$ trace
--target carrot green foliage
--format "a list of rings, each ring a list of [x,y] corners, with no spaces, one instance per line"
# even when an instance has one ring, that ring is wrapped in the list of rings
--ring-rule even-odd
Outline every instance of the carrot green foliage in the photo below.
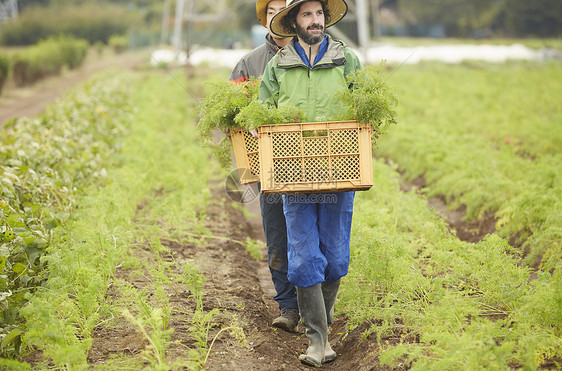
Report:
[[[478,64],[474,62],[466,62],[460,65],[424,64],[417,66],[404,66],[390,81],[400,97],[400,109],[401,125],[393,127],[379,146],[379,153],[397,163],[407,179],[414,179],[422,175],[427,183],[424,192],[429,196],[444,197],[451,208],[466,207],[465,219],[471,221],[492,215],[497,222],[495,226],[498,234],[523,250],[525,264],[546,271],[562,268],[562,178],[562,132],[559,128],[562,117],[562,106],[557,94],[562,88],[562,65],[559,60],[541,63]]]
[[[264,125],[274,125],[298,121],[299,113],[298,109],[291,105],[280,109],[263,105],[258,102],[259,81],[254,79],[241,83],[235,83],[222,79],[208,81],[207,86],[210,92],[199,105],[200,120],[198,124],[198,132],[203,142],[214,146],[214,155],[223,167],[228,167],[230,160],[231,139],[226,135],[217,146],[213,141],[213,135],[215,131],[225,132],[233,128],[246,127],[249,131]]]
[[[384,63],[382,62],[376,66],[368,66],[360,70],[357,70],[348,76],[348,83],[352,84],[352,89],[346,89],[337,93],[337,98],[343,102],[346,109],[335,119],[342,120],[356,120],[362,123],[369,123],[373,129],[373,144],[379,136],[392,124],[397,124],[395,107],[396,108],[398,100],[395,94],[383,78]]]
[[[248,130],[252,130],[264,125],[277,125],[285,123],[299,122],[300,113],[299,109],[292,105],[286,105],[278,108],[259,103],[257,100],[252,100],[249,105],[243,108],[235,118],[236,123],[247,128]]]
[[[492,369],[496,370],[554,368],[562,355],[562,275],[560,269],[553,274],[537,271],[536,279],[532,279],[530,269],[521,264],[521,255],[497,234],[490,234],[477,244],[461,241],[451,233],[445,221],[428,207],[427,200],[419,196],[416,191],[404,192],[399,188],[400,174],[382,159],[374,159],[374,183],[378,185],[368,192],[359,192],[356,197],[352,235],[350,273],[343,279],[336,309],[345,315],[350,329],[362,325],[367,327],[362,336],[380,344],[380,350],[367,354],[363,362],[379,362],[390,367],[402,363],[406,368],[415,370]]]
[[[242,83],[234,83],[224,79],[215,79],[205,83],[209,93],[199,105],[200,119],[198,126],[198,131],[200,136],[205,139],[211,139],[214,130],[227,130],[238,126],[234,119],[242,108],[247,106],[258,93],[259,84],[256,80],[252,80]]]
[[[430,63],[404,67],[389,80],[400,98],[400,124],[389,129],[389,134],[379,141],[378,159],[374,162],[374,188],[356,195],[350,274],[343,281],[339,309],[347,315],[349,326],[369,325],[362,337],[376,337],[382,349],[375,354],[382,365],[392,366],[401,363],[407,368],[422,370],[465,369],[559,369],[562,355],[562,280],[561,216],[562,132],[558,130],[562,112],[558,92],[561,88],[562,65],[559,60],[537,63],[512,62],[503,64],[468,62],[456,65]],[[450,232],[450,227],[428,207],[425,196],[444,198],[451,209],[464,208],[466,221],[477,221],[491,215],[495,221],[495,230],[477,243],[463,242]],[[423,177],[427,185],[419,191],[402,192],[399,183]]]
[[[223,137],[221,141],[217,145],[213,140],[213,135],[217,130],[222,136],[222,133],[238,126],[234,120],[239,111],[251,102],[253,96],[257,95],[259,85],[257,80],[252,80],[239,84],[231,82],[225,79],[215,79],[207,82],[206,87],[209,92],[201,102],[198,107],[200,118],[198,125],[198,134],[204,144],[209,145],[213,147],[213,154],[220,164],[227,168],[230,158],[230,154],[231,142],[228,136]]]

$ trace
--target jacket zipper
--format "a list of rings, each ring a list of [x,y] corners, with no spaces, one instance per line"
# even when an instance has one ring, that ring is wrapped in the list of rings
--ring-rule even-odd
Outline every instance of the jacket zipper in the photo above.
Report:
[[[308,76],[310,80],[310,71],[312,67],[312,63],[313,63],[311,60],[311,45],[309,45],[309,55],[308,57],[309,61],[309,65],[307,66],[308,68]]]
[[[311,46],[309,43],[309,54],[308,58],[309,62],[307,67],[308,71],[308,90],[307,94],[308,98],[308,108],[307,112],[309,116],[311,111],[311,70],[313,66],[312,65],[313,61],[311,61]]]

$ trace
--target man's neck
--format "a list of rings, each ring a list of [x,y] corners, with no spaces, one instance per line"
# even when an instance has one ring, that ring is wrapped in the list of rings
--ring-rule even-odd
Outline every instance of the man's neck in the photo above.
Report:
[[[270,34],[272,37],[272,38],[276,45],[280,47],[281,48],[285,47],[291,40],[292,38],[290,37],[286,38],[274,37],[274,36]]]
[[[323,40],[323,39],[319,42],[315,44],[311,45],[310,45],[305,42],[299,37],[298,38],[298,42],[301,47],[308,53],[310,51],[311,51],[313,55],[317,55],[321,44]]]

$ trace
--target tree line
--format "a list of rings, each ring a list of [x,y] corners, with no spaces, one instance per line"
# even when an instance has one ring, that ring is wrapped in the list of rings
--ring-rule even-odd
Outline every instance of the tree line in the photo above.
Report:
[[[391,9],[396,15],[400,22],[406,25],[424,25],[438,24],[444,28],[447,37],[562,37],[562,0],[393,0],[368,0],[369,3],[377,1],[380,8]],[[121,7],[129,11],[136,9],[142,23],[155,30],[159,29],[162,15],[163,0],[18,0],[20,10],[23,16],[29,8],[42,7],[61,7],[65,9],[90,5],[100,9],[109,6]],[[255,0],[228,0],[223,4],[231,10],[232,18],[218,27],[224,31],[248,31],[255,22]],[[207,6],[212,0],[201,1],[197,0],[196,8]],[[175,9],[175,0],[171,0],[171,10]],[[132,25],[120,22],[122,28]],[[346,0],[351,4],[356,0]]]
[[[488,36],[523,37],[555,37],[562,36],[562,1],[557,0],[424,0],[392,0],[383,2],[382,6],[393,6],[407,23],[440,23],[445,27],[447,36],[461,37]]]

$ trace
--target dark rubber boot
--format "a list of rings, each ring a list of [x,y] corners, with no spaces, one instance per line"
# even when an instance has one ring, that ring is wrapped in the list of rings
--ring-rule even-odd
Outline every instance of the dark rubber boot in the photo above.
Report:
[[[328,327],[331,326],[333,320],[335,303],[339,289],[340,284],[340,280],[331,283],[325,282],[322,283],[322,289],[324,300],[327,316],[327,321]],[[326,341],[324,363],[328,363],[334,361],[337,356],[337,352],[333,351],[328,341]]]
[[[297,331],[297,327],[299,320],[299,313],[298,309],[286,308],[280,308],[280,316],[274,319],[272,325],[274,327],[282,329],[288,332],[293,333]]]
[[[336,300],[340,285],[340,280],[331,283],[325,282],[322,283],[322,290],[327,316],[327,320],[328,326],[331,326],[333,320],[334,310]]]
[[[328,329],[326,309],[324,299],[322,292],[322,284],[317,284],[309,287],[296,287],[298,303],[301,320],[305,327],[305,331],[309,341],[309,346],[305,354],[300,355],[299,359],[304,364],[316,367],[321,367],[324,360],[328,333]]]

